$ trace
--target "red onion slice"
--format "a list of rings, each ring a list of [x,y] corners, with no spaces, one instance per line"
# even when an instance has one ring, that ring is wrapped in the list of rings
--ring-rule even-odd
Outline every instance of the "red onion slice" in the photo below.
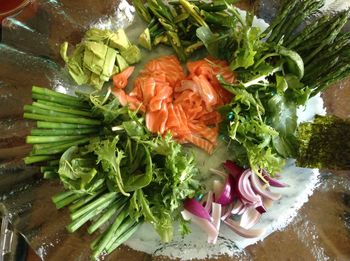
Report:
[[[232,215],[231,210],[232,212],[233,206],[233,204],[231,204],[227,206],[223,212],[224,212],[221,217],[221,220],[224,220]]]
[[[263,198],[263,206],[264,204],[265,208],[269,208],[272,207],[273,203],[273,200],[267,198]]]
[[[218,235],[219,233],[221,221],[221,216],[222,208],[220,204],[216,203],[212,203],[212,218],[213,222],[212,222],[217,231],[217,235],[214,237],[213,238],[208,236],[208,243],[212,244],[216,244]]]
[[[281,195],[276,193],[274,193],[268,190],[263,188],[261,183],[258,177],[255,173],[250,174],[251,184],[256,193],[257,193],[262,196],[275,201],[279,200],[281,197]]]
[[[227,176],[224,187],[223,188],[220,193],[221,194],[217,194],[216,193],[215,202],[220,204],[224,206],[228,205],[228,204],[232,203],[234,196],[233,188],[234,184],[234,180],[233,180],[232,176]]]
[[[206,202],[204,207],[207,212],[210,213],[211,211],[212,204],[214,195],[212,191],[210,191],[207,193],[207,197]]]
[[[211,217],[208,211],[196,200],[191,198],[188,198],[184,201],[183,206],[184,208],[191,213],[196,216],[207,220],[210,221],[211,221]]]
[[[223,178],[224,179],[226,179],[228,175],[228,174],[222,171],[221,171],[211,168],[210,171],[215,174]]]
[[[241,215],[247,210],[248,206],[243,204],[242,208],[241,208],[237,214],[237,215]]]
[[[206,219],[200,218],[194,215],[188,211],[187,210],[183,210],[181,213],[182,217],[186,220],[188,221],[190,220],[195,224],[199,226],[202,230],[206,232],[208,236],[208,240],[214,238],[218,236],[218,231],[212,223]]]
[[[243,203],[239,200],[237,200],[233,207],[231,211],[232,214],[238,214],[244,207]]]
[[[252,173],[252,171],[248,169],[243,172],[238,181],[238,190],[243,199],[252,204],[254,204],[257,202],[261,201],[260,197],[257,196],[253,190],[251,186],[251,183],[249,179]]]
[[[271,177],[270,176],[264,169],[263,171],[263,176],[268,182],[270,186],[282,188],[285,187],[289,187],[289,185],[285,183]]]
[[[232,161],[228,160],[226,160],[226,162],[224,164],[225,169],[227,170],[229,174],[233,176],[235,178],[239,177],[242,173],[243,173],[244,169],[240,167]]]
[[[262,202],[257,206],[254,208],[261,214],[265,213],[266,211],[266,209]]]
[[[261,217],[261,214],[255,209],[251,207],[252,208],[249,208],[242,214],[240,222],[240,226],[246,229],[250,229],[252,227],[256,224],[257,224]]]
[[[265,229],[249,229],[249,230],[242,227],[236,222],[230,219],[228,219],[224,221],[226,225],[230,228],[237,234],[245,238],[255,238],[261,236],[265,231]]]

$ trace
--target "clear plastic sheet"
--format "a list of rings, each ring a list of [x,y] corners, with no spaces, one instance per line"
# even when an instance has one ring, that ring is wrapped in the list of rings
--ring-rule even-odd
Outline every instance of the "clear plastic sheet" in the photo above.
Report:
[[[61,189],[59,182],[42,181],[37,167],[25,166],[22,159],[30,150],[30,146],[25,144],[25,137],[32,127],[32,123],[23,119],[23,105],[31,102],[31,85],[37,85],[55,88],[59,85],[70,86],[69,79],[61,68],[62,62],[59,57],[59,44],[64,41],[75,43],[79,41],[83,33],[89,25],[103,16],[114,13],[118,0],[105,0],[101,1],[87,0],[76,1],[62,0],[37,0],[28,5],[22,12],[13,17],[4,20],[0,52],[0,209],[8,214],[12,224],[26,239],[29,244],[42,260],[89,260],[89,242],[92,238],[82,229],[73,234],[69,234],[64,230],[69,218],[65,210],[57,211],[51,201],[51,197]],[[274,233],[262,242],[248,247],[241,253],[237,255],[237,260],[350,260],[350,172],[323,172],[319,186],[310,199],[299,212],[297,216],[286,229]],[[327,90],[324,97],[328,113],[350,118],[350,81],[345,81]],[[269,21],[276,11],[279,1],[244,1],[243,7],[254,9],[259,16]],[[167,260],[167,257],[156,257],[132,250],[126,247],[121,247],[106,259],[111,260]],[[217,260],[234,260],[223,257]]]

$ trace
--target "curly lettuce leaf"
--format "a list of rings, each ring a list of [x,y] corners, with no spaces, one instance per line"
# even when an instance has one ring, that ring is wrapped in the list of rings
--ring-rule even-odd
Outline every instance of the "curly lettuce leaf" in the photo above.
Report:
[[[123,150],[122,150],[116,146],[119,140],[119,136],[116,136],[112,139],[107,139],[103,140],[97,139],[93,142],[88,145],[90,151],[93,151],[97,156],[97,163],[101,163],[103,171],[108,174],[108,178],[111,183],[115,189],[115,190],[120,192],[127,197],[131,195],[125,191],[124,183],[121,172],[120,167],[122,160],[125,156]]]

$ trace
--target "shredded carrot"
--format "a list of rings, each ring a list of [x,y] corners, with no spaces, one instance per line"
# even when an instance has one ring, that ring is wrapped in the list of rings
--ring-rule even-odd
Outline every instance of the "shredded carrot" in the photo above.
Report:
[[[149,62],[140,73],[134,82],[133,90],[127,95],[123,89],[127,85],[127,81],[133,70],[129,68],[113,77],[114,87],[113,93],[119,98],[122,105],[128,105],[132,109],[140,108],[145,113],[146,119],[146,126],[151,132],[158,133],[163,135],[170,131],[175,139],[181,143],[191,143],[212,154],[217,142],[218,132],[218,126],[222,119],[220,114],[215,110],[220,106],[228,102],[232,99],[232,95],[221,87],[216,75],[220,74],[225,80],[231,83],[235,81],[235,75],[229,68],[228,64],[224,61],[209,58],[197,61],[187,63],[189,74],[186,76],[182,67],[179,61],[173,54],[169,56],[164,56]]]

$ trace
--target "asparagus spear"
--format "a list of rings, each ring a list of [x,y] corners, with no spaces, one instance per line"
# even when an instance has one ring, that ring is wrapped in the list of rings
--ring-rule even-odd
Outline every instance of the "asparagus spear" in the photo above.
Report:
[[[48,122],[44,120],[47,118],[43,118],[43,121],[37,121],[37,127],[45,129],[45,128],[50,129],[79,129],[92,128],[93,126],[85,124],[81,124],[77,123],[77,124],[72,123],[54,122]]]
[[[99,130],[98,128],[94,128],[76,129],[43,129],[39,128],[37,129],[32,129],[31,131],[31,135],[38,136],[56,136],[65,135],[80,135],[93,134],[98,132]]]
[[[115,231],[117,230],[126,217],[127,217],[128,213],[127,207],[125,207],[118,215],[115,220],[113,224],[109,227],[108,232],[101,238],[93,252],[93,256],[96,260],[98,257],[103,251],[108,243],[109,242],[113,239]]]
[[[53,122],[66,123],[82,124],[87,125],[100,125],[101,123],[102,122],[98,120],[85,118],[71,117],[52,116],[48,117],[48,115],[44,115],[32,113],[24,113],[24,118],[29,119],[36,120]]]
[[[80,217],[97,207],[98,205],[103,204],[106,202],[110,202],[111,203],[118,198],[116,192],[109,192],[111,193],[107,193],[100,197],[96,200],[81,208],[74,212],[70,215],[72,220],[74,220]]]
[[[140,223],[134,223],[131,225],[126,226],[125,225],[126,229],[119,229],[122,230],[126,230],[123,234],[118,237],[109,247],[107,250],[107,254],[109,254],[122,244],[127,240],[136,232],[140,225]]]
[[[57,106],[57,104],[51,103],[45,103],[47,104],[40,102],[33,102],[32,105],[34,107],[44,109],[51,111],[61,112],[69,114],[78,115],[82,116],[91,117],[92,116],[91,112],[83,110],[79,110],[67,107],[61,106]]]
[[[73,204],[69,206],[69,210],[72,212],[76,211],[78,209],[86,204],[90,202],[97,197],[101,195],[104,191],[104,189],[102,189],[91,195],[87,195],[86,197],[80,199],[80,200]]]
[[[88,233],[91,234],[94,232],[110,219],[110,218],[118,212],[118,210],[123,209],[123,207],[126,202],[126,198],[122,199],[121,199],[110,206],[108,210],[97,220],[88,228]]]

